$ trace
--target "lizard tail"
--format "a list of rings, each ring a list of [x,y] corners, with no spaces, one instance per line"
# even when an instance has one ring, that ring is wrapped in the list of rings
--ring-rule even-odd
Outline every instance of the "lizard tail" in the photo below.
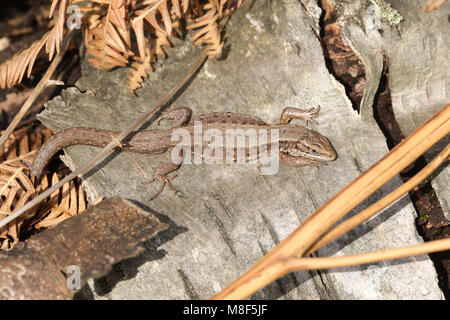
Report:
[[[61,149],[68,146],[80,144],[83,145],[88,145],[100,147],[104,147],[110,142],[113,137],[117,136],[118,132],[114,131],[89,128],[79,128],[72,128],[61,131],[54,135],[47,141],[43,145],[36,156],[33,163],[30,174],[38,180],[47,164],[53,156],[56,153]]]

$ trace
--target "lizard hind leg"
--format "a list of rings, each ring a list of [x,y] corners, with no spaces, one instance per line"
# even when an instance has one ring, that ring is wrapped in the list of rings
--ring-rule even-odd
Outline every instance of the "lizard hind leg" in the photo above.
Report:
[[[174,179],[177,175],[171,176],[173,177],[168,176],[168,174],[177,170],[180,166],[180,164],[175,164],[171,162],[167,162],[158,166],[154,172],[153,176],[151,178],[147,183],[151,183],[156,180],[160,180],[160,188],[158,191],[150,200],[154,200],[163,191],[164,187],[166,184],[176,193],[178,192],[176,188],[171,184],[170,180]]]
[[[306,124],[307,125],[308,125],[308,121],[310,121],[317,124],[317,122],[313,119],[318,117],[319,115],[320,110],[320,106],[316,107],[313,107],[309,109],[305,110],[300,109],[291,107],[286,107],[288,108],[283,109],[280,119],[280,124],[284,124],[289,123],[290,120],[295,118],[296,119],[305,120]]]

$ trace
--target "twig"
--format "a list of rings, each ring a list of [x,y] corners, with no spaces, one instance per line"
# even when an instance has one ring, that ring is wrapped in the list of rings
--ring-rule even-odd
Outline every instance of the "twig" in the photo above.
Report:
[[[268,279],[275,280],[287,274],[295,271],[304,270],[330,269],[372,263],[384,260],[407,257],[441,251],[450,249],[450,239],[440,239],[416,245],[377,251],[367,253],[352,255],[337,257],[298,258],[291,258],[281,259],[264,270],[261,276]]]
[[[450,133],[450,104],[449,104],[388,153],[385,157],[348,185],[321,207],[291,234],[258,262],[246,273],[213,298],[218,299],[243,299],[274,280],[265,275],[265,271],[273,265],[284,259],[295,257],[303,257],[317,240],[322,235],[335,223],[367,197],[411,163],[438,141]]]
[[[441,153],[433,159],[429,164],[413,177],[398,188],[369,207],[356,215],[346,220],[324,235],[322,236],[306,254],[307,255],[313,252],[359,225],[368,220],[378,212],[392,203],[411,190],[415,187],[435,170],[444,162],[447,161],[450,153],[450,145],[449,143]]]
[[[10,135],[14,130],[38,97],[44,89],[50,85],[59,83],[54,81],[50,79],[53,74],[61,61],[65,53],[74,34],[72,31],[67,37],[61,51],[57,54],[50,65],[48,69],[36,87],[27,99],[20,110],[16,115],[11,123],[6,130],[5,130],[0,138],[0,149],[8,139]]]

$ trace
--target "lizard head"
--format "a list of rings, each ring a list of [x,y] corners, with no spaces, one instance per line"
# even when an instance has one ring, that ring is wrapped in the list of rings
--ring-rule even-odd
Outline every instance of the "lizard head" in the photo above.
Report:
[[[299,157],[303,157],[319,161],[326,162],[332,161],[336,159],[337,155],[334,149],[328,140],[328,139],[323,136],[319,133],[311,130],[307,132],[304,136],[297,140],[295,150],[290,151],[291,156]]]

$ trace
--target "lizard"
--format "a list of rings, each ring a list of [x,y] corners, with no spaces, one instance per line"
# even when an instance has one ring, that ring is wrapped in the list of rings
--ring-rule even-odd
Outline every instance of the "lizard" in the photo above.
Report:
[[[255,116],[245,114],[228,112],[216,112],[204,114],[189,122],[191,110],[187,108],[176,108],[162,113],[158,120],[158,125],[162,119],[174,120],[171,129],[135,131],[119,145],[123,151],[152,154],[163,153],[174,147],[179,142],[172,139],[174,130],[181,128],[187,129],[192,139],[194,135],[195,124],[202,123],[202,133],[211,129],[218,130],[224,137],[227,130],[267,129],[268,133],[278,129],[278,137],[279,155],[282,162],[288,166],[299,167],[307,165],[318,166],[337,159],[337,154],[328,139],[319,133],[304,126],[290,123],[291,119],[299,119],[313,122],[319,116],[320,106],[306,110],[288,107],[283,110],[278,124],[269,124]],[[75,127],[58,132],[46,141],[36,156],[31,169],[31,176],[39,180],[44,168],[49,161],[59,150],[68,146],[80,144],[101,147],[106,146],[111,140],[118,136],[119,131],[80,127]],[[158,166],[149,182],[160,180],[160,189],[152,199],[156,198],[162,191],[166,183],[175,193],[176,191],[170,181],[176,176],[170,177],[169,174],[177,170],[181,164],[170,161]],[[249,161],[250,148],[249,144],[242,146],[234,145],[232,152],[235,161],[239,152],[238,148],[244,148],[244,154]],[[269,151],[272,143],[267,141],[263,142],[257,142],[256,150],[260,150],[265,146]],[[183,157],[183,150],[180,150],[180,156]],[[261,153],[257,152],[256,157]],[[226,145],[223,145],[225,151]]]
[[[119,144],[148,119],[153,114],[157,112],[172,99],[175,94],[188,82],[201,67],[208,56],[208,52],[206,48],[196,59],[187,72],[162,96],[151,106],[143,112],[140,116],[127,126],[124,130],[120,132],[118,136],[111,141],[92,158],[54,185],[41,193],[33,199],[0,221],[0,227],[3,227],[29,210],[51,195],[57,189],[76,177],[85,173],[89,170],[97,163],[111,153],[115,146]],[[231,15],[228,15],[222,22],[221,20],[220,32],[223,30]],[[37,173],[41,174],[41,172],[35,171]],[[40,169],[42,172],[43,168]]]

